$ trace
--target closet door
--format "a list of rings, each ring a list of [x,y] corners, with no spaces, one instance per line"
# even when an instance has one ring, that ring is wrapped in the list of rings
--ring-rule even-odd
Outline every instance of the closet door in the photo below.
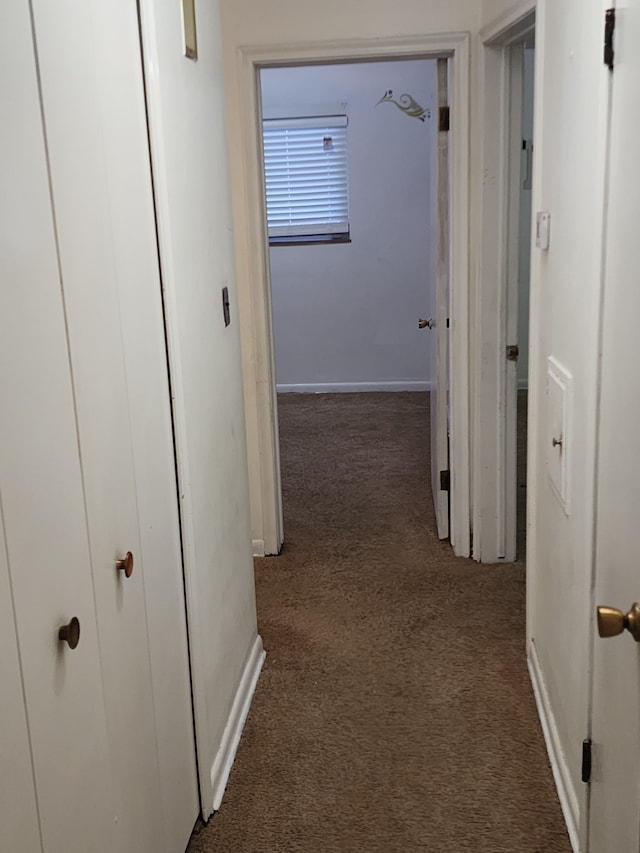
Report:
[[[155,724],[148,649],[146,615],[131,443],[131,432],[117,290],[102,134],[95,107],[97,87],[90,4],[84,0],[36,0],[33,5],[36,42],[42,83],[43,111],[47,137],[63,287],[65,298],[84,481],[110,755],[115,784],[117,849],[123,851],[165,851],[164,828],[159,808],[160,793]],[[133,573],[117,567],[130,551],[134,558]]]
[[[105,0],[33,0],[34,21],[43,92],[43,114],[46,127],[83,468],[110,753],[115,783],[118,850],[139,853],[184,848],[197,815],[197,793],[169,399],[143,94],[134,72],[141,76],[136,4],[114,4]],[[133,555],[133,572],[117,566],[129,552]]]
[[[69,363],[28,2],[3,3],[0,15],[0,104],[3,112],[0,151],[3,178],[0,196],[0,256],[2,260],[0,299],[0,486],[2,519],[27,713],[43,850],[47,853],[66,853],[69,849],[100,852],[115,850],[111,780],[84,503]],[[12,688],[2,681],[2,742],[8,735],[6,727],[17,720],[16,741],[10,744],[11,774],[3,760],[3,775],[17,782],[25,797],[1,799],[3,833],[22,818],[21,842],[2,843],[2,850],[29,851],[40,849],[32,788],[26,782],[32,773],[22,728],[14,712],[5,718],[5,702],[21,703],[21,691],[5,695]],[[59,629],[73,618],[79,619],[80,639],[75,649],[59,639]],[[1,644],[2,673],[8,666],[15,676],[14,646]],[[9,601],[5,583],[2,590],[2,630],[13,630],[13,617],[5,612]]]
[[[21,678],[17,639],[3,528],[0,523],[0,683],[2,687],[0,694],[0,767],[11,768],[11,773],[0,772],[0,850],[42,851],[39,832],[38,818],[24,699]]]
[[[163,815],[169,851],[185,849],[199,811],[185,604],[175,463],[161,289],[138,24],[136,3],[92,2],[94,43],[93,52],[100,72],[94,102],[99,107],[107,171],[111,232],[117,268],[117,287],[129,409],[140,536],[140,565],[144,570],[145,599]],[[176,32],[180,32],[180,7],[176,7]]]

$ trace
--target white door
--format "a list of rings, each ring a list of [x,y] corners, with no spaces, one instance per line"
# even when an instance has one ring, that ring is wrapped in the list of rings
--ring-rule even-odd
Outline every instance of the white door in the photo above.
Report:
[[[640,0],[625,0],[616,4],[615,63],[611,81],[610,167],[606,240],[598,476],[595,604],[620,608],[626,613],[634,602],[640,601],[638,530],[640,519],[640,453],[638,449],[638,429],[640,422],[640,397],[638,390],[640,291],[637,280],[640,267],[640,241],[637,236],[640,219],[640,187],[636,128],[639,124],[638,97],[640,90]],[[640,646],[626,630],[622,636],[594,639],[594,661],[592,739],[594,744],[590,812],[590,853],[636,853],[640,848]]]
[[[4,535],[0,523],[0,649],[0,682],[2,686],[0,694],[0,765],[4,768],[11,768],[11,772],[0,773],[0,850],[42,851],[40,836],[25,704],[21,676],[20,663]]]
[[[3,640],[0,653],[3,692],[0,737],[1,758],[12,766],[7,793],[1,797],[0,847],[14,850],[153,851],[185,849],[198,809],[184,601],[167,374],[136,8],[130,4],[66,2],[33,5],[33,32],[27,3],[9,5],[0,15],[0,99],[6,124],[0,143],[4,182],[0,205],[3,270],[0,342],[0,506],[6,543],[0,563]],[[80,637],[75,649],[60,641],[57,631],[74,617],[79,621]],[[115,564],[130,549],[136,557],[133,575],[128,578]]]
[[[137,4],[129,3],[114,4],[108,0],[95,0],[91,3],[93,20],[93,51],[99,72],[94,102],[99,109],[106,166],[108,197],[101,200],[109,209],[116,276],[113,280],[125,370],[139,543],[135,572],[144,590],[161,800],[154,808],[161,808],[167,850],[183,850],[198,814],[198,793],[178,506],[168,372],[147,130]]]
[[[35,0],[33,8],[60,260],[68,327],[90,544],[110,756],[115,781],[117,849],[124,851],[163,851],[185,845],[197,815],[197,794],[177,511],[162,320],[136,10],[132,4],[112,4],[102,0]],[[134,557],[132,576],[116,567],[129,551]]]
[[[11,768],[11,772],[0,773],[0,850],[17,850],[42,851],[28,731],[14,614],[3,527],[0,523],[0,650],[0,682],[2,686],[0,693],[0,763],[3,768]]]
[[[508,49],[509,116],[507,146],[508,158],[506,286],[506,330],[504,360],[505,473],[503,505],[505,524],[500,547],[500,556],[509,561],[515,560],[516,554],[517,513],[517,425],[519,334],[518,324],[521,241],[522,151],[521,147],[523,115],[523,44],[516,44]]]
[[[33,805],[33,784],[36,788],[42,847],[47,853],[61,853],[70,849],[101,852],[115,850],[111,776],[83,492],[65,326],[28,2],[3,4],[0,14],[0,101],[3,119],[0,148],[3,177],[0,199],[0,397],[0,496],[10,589],[1,573],[2,630],[17,633],[23,686],[17,685],[12,642],[0,644],[2,679],[0,818],[0,848],[7,851],[39,851],[38,824]],[[74,650],[57,636],[60,627],[78,618],[81,634]],[[23,690],[26,702],[33,772],[19,712]]]
[[[150,820],[160,798],[155,726],[147,641],[147,632],[130,435],[130,424],[116,284],[118,274],[113,251],[101,128],[96,108],[99,86],[95,65],[90,3],[35,1],[33,8],[60,260],[69,334],[98,625],[111,763],[115,781],[116,808],[114,815],[119,850],[165,850],[162,821]],[[116,561],[131,551],[137,563],[130,579],[116,569]],[[68,50],[70,39],[75,49]]]
[[[449,265],[449,243],[448,200],[449,183],[448,168],[448,130],[438,127],[437,137],[436,264],[436,279],[435,308],[430,333],[432,337],[431,347],[432,380],[430,393],[431,433],[431,477],[438,535],[442,539],[449,537],[449,490],[444,478],[448,477],[449,466],[448,413],[448,391],[449,373],[448,369]],[[448,59],[437,59],[437,75],[438,107],[448,107]]]
[[[142,80],[137,13],[134,4],[114,5],[103,0],[35,0],[33,7],[63,287],[65,298],[91,552],[111,764],[116,781],[118,850],[159,851],[184,847],[198,813],[186,629],[169,401]],[[130,551],[135,567],[130,577],[116,565]]]

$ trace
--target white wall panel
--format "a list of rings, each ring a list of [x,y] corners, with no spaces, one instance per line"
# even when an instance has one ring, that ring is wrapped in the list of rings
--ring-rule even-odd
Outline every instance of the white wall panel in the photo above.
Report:
[[[225,742],[224,731],[249,652],[256,642],[256,617],[250,528],[238,308],[231,229],[226,132],[218,3],[212,2],[197,5],[198,61],[184,57],[180,5],[170,0],[141,0],[142,25],[163,280],[167,310],[169,353],[172,375],[188,604],[192,673],[195,683],[195,715],[203,813],[212,812],[216,761]],[[232,324],[224,328],[222,288],[229,287]]]

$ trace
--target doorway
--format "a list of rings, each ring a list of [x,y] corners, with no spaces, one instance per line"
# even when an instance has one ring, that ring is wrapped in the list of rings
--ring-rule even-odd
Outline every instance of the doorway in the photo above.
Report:
[[[468,264],[469,177],[467,168],[469,148],[469,37],[463,34],[443,37],[438,36],[393,40],[362,40],[355,44],[312,45],[307,47],[249,48],[240,51],[240,88],[245,105],[242,130],[248,209],[253,210],[248,236],[251,247],[248,259],[250,291],[244,295],[244,348],[257,382],[247,387],[247,403],[254,554],[277,553],[283,542],[274,350],[271,317],[271,299],[261,157],[256,148],[260,143],[262,117],[259,104],[259,71],[264,68],[324,62],[364,61],[448,57],[450,61],[451,113],[451,203],[450,220],[452,224],[450,250],[451,291],[450,362],[451,384],[449,398],[451,434],[451,541],[456,554],[468,556],[470,548],[469,506],[468,383]]]
[[[535,25],[535,9],[502,14],[483,34],[483,112],[485,117],[482,160],[483,174],[480,276],[482,282],[474,316],[477,377],[472,393],[472,408],[475,427],[473,438],[473,557],[480,562],[511,562],[516,559],[518,520],[520,518],[520,557],[524,554],[526,491],[526,394],[520,394],[520,432],[518,428],[518,390],[526,392],[527,378],[528,278],[530,238],[533,54],[527,55],[527,102],[525,106],[525,49],[532,48]],[[520,457],[520,476],[518,472],[518,453]]]
[[[509,176],[506,318],[507,335],[506,388],[506,496],[506,540],[505,557],[524,561],[526,549],[528,373],[529,327],[529,290],[531,255],[532,210],[533,128],[534,66],[535,48],[534,35],[530,32],[524,40],[508,47],[510,105],[509,140],[510,165]]]
[[[438,97],[446,105],[447,60],[420,59],[396,61],[322,64],[262,69],[260,73],[271,295],[277,388],[280,412],[306,402],[299,395],[421,391],[427,420],[425,395],[432,390],[432,407],[443,411],[431,419],[434,426],[432,455],[437,469],[448,467],[446,393],[436,398],[437,367],[442,361],[446,383],[446,335],[448,258],[446,253],[448,176],[446,172],[447,136],[438,130]],[[448,522],[448,503],[437,475],[433,497],[437,508],[444,502],[444,520]],[[440,147],[444,149],[444,178],[438,161]],[[444,353],[435,345],[444,338]],[[426,466],[427,446],[421,454]]]

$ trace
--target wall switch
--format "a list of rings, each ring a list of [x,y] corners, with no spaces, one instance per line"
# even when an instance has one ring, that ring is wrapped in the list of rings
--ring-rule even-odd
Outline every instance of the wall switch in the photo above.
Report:
[[[549,250],[550,234],[550,213],[545,211],[539,211],[536,215],[536,247],[542,250]]]

